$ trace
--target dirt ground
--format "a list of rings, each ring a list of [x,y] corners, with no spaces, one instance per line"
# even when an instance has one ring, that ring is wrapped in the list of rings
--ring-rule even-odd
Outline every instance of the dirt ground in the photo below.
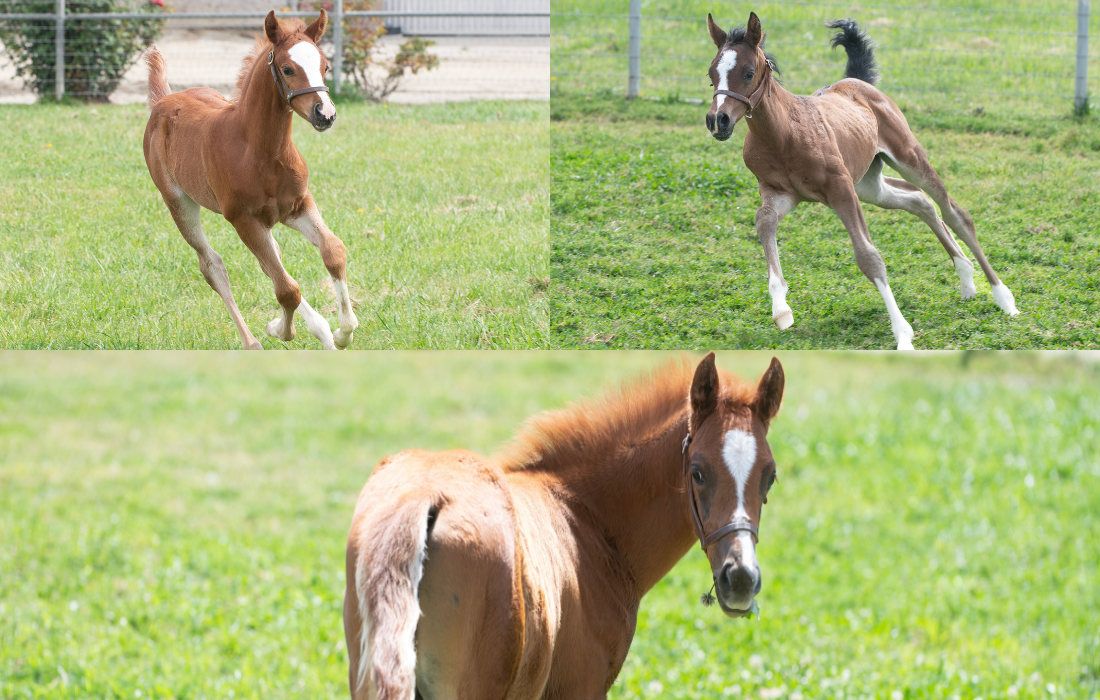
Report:
[[[420,103],[496,99],[521,100],[548,100],[550,87],[550,42],[548,37],[436,37],[430,50],[440,58],[440,65],[434,70],[406,76],[400,88],[388,98],[396,103]],[[168,61],[168,79],[173,91],[199,86],[213,87],[228,96],[232,91],[241,61],[253,44],[255,34],[241,31],[169,29],[156,43]],[[128,71],[110,101],[120,104],[144,102],[146,94],[146,68],[139,62]],[[34,103],[35,96],[24,89],[6,57],[0,56],[0,103]],[[383,55],[392,55],[404,37],[388,36],[382,39]]]

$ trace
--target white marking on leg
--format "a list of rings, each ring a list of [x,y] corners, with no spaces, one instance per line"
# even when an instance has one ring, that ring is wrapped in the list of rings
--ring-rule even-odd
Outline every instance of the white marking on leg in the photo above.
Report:
[[[729,72],[735,67],[737,56],[736,52],[732,50],[725,50],[720,58],[717,69],[719,80],[717,90],[729,90]],[[717,102],[716,107],[720,108],[726,99],[726,95],[717,95]]]
[[[913,350],[912,340],[914,332],[911,326],[904,318],[897,305],[889,285],[876,277],[873,281],[880,293],[886,305],[891,321],[892,331],[896,341],[898,350]]]
[[[311,87],[319,87],[324,85],[321,73],[321,54],[314,44],[304,41],[293,46],[288,53],[291,60],[302,68],[305,73]],[[322,103],[321,114],[327,118],[331,118],[337,112],[327,92],[319,92]]]
[[[350,296],[348,292],[346,282],[333,278],[333,285],[338,307],[338,328],[334,333],[334,341],[336,346],[341,349],[345,349],[350,343],[354,332],[358,325],[358,321],[351,308]]]
[[[961,282],[961,295],[964,300],[972,298],[976,295],[976,290],[973,279],[974,273],[974,268],[967,258],[952,257],[955,270]]]
[[[326,319],[313,309],[304,298],[303,298],[297,310],[306,322],[307,327],[311,334],[320,341],[325,349],[335,349],[333,336]]]
[[[1009,315],[1017,315],[1019,312],[1015,306],[1014,297],[1011,291],[1002,283],[992,286],[992,292],[995,302],[1003,311]]]
[[[778,328],[784,330],[793,324],[793,313],[785,298],[789,286],[769,268],[768,290],[772,300],[772,317]]]

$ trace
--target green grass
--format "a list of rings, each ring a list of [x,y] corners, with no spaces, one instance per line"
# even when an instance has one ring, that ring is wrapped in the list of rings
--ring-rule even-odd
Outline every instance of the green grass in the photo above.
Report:
[[[557,91],[552,101],[551,286],[551,339],[555,347],[674,348],[893,348],[888,315],[877,291],[858,270],[847,233],[833,212],[820,204],[802,204],[779,224],[779,250],[796,324],[782,333],[772,324],[765,263],[752,220],[760,202],[755,179],[742,162],[743,124],[728,143],[715,142],[704,128],[705,105],[688,105],[676,100],[624,100],[605,92],[577,93]],[[1041,117],[1005,110],[972,111],[910,107],[905,115],[954,198],[974,216],[980,243],[998,274],[1014,293],[1021,315],[1009,318],[996,307],[983,275],[976,273],[977,298],[963,303],[952,264],[930,230],[912,214],[864,206],[870,232],[883,257],[899,308],[914,327],[916,348],[1078,348],[1100,346],[1100,254],[1100,120],[1095,118]]]
[[[485,102],[428,106],[343,105],[336,129],[320,135],[296,119],[295,142],[310,165],[310,186],[323,217],[348,248],[348,279],[360,322],[352,348],[539,348],[547,343],[547,303],[543,293],[547,271],[547,104]],[[143,107],[39,105],[0,108],[5,147],[0,150],[0,275],[0,346],[10,348],[235,348],[241,342],[222,302],[201,277],[196,256],[181,238],[146,170],[141,141],[148,115]],[[266,337],[262,328],[278,311],[271,284],[229,224],[219,215],[204,211],[203,223],[208,239],[225,260],[234,294],[249,327],[266,347],[319,348],[302,323],[295,341],[286,344]],[[299,281],[306,299],[334,323],[336,308],[319,253],[297,233],[278,225],[275,230],[288,271]]]
[[[5,354],[0,357],[0,684],[3,698],[346,698],[341,609],[344,543],[356,495],[377,459],[406,447],[493,449],[535,411],[558,406],[659,362],[653,353],[416,353],[376,353],[368,363],[344,356],[270,356],[245,362],[235,354]],[[1100,499],[1098,369],[1069,356],[970,353],[916,357],[784,352],[788,394],[769,438],[781,471],[761,525],[762,620],[730,620],[697,602],[710,583],[706,561],[695,549],[644,599],[630,655],[610,698],[714,698],[1082,699],[1100,699],[1100,538],[1096,537]],[[764,369],[768,353],[722,354],[719,364],[753,378]]]
[[[763,0],[750,5],[724,0],[646,0],[642,4],[642,96],[709,99],[712,91],[705,72],[716,51],[707,33],[705,19],[709,11],[723,29],[746,24],[750,9],[760,16],[768,36],[768,49],[776,54],[792,88],[807,94],[843,75],[844,53],[829,46],[833,31],[822,26],[827,20],[849,16],[860,22],[879,47],[877,55],[883,71],[882,86],[900,105],[942,108],[945,103],[964,109],[1014,109],[1033,114],[1064,114],[1072,111],[1077,4],[1063,0],[1022,0],[1009,5],[1000,0],[904,0],[860,6],[831,1],[816,3]],[[552,82],[566,91],[611,90],[622,96],[626,89],[628,29],[627,4],[614,0],[552,0]],[[1089,93],[1100,92],[1100,54],[1094,48],[1088,61]],[[1100,35],[1100,14],[1093,12],[1090,22],[1091,35]]]

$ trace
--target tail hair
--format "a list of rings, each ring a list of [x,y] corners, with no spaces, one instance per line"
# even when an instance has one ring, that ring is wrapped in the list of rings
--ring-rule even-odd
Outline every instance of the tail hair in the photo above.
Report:
[[[161,99],[172,93],[166,78],[166,61],[163,55],[159,51],[155,44],[150,44],[144,55],[144,61],[149,68],[148,85],[148,104],[150,109]]]
[[[832,48],[843,47],[847,55],[847,61],[845,77],[858,79],[875,86],[880,77],[874,54],[874,44],[868,35],[863,31],[855,20],[849,18],[833,20],[826,23],[827,27],[840,30],[834,37],[832,41]]]
[[[438,512],[436,506],[429,502],[420,501],[401,508],[375,524],[373,536],[365,544],[356,565],[355,579],[362,625],[356,687],[361,688],[369,676],[376,692],[376,700],[413,700],[415,693],[415,672],[416,660],[415,635],[421,612],[418,595],[426,553],[428,535]]]

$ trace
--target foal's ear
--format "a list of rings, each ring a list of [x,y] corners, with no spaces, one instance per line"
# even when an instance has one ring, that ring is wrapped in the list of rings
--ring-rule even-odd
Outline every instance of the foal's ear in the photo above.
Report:
[[[715,355],[711,351],[699,364],[695,372],[690,392],[690,401],[693,414],[700,420],[712,411],[717,405],[719,393],[719,379],[715,363]]]
[[[753,401],[753,409],[766,428],[779,410],[784,392],[785,380],[783,369],[778,359],[773,357],[769,367],[762,377],[758,386],[756,395]]]
[[[763,32],[760,20],[754,12],[750,12],[750,17],[747,24],[747,32],[746,37],[750,45],[757,48],[763,40]]]
[[[720,28],[713,20],[711,13],[708,13],[707,20],[707,25],[710,36],[718,49],[724,48],[727,38],[727,33]]]
[[[278,44],[284,33],[281,25],[275,16],[274,9],[268,13],[265,19],[264,24],[265,33],[269,41],[273,44]]]
[[[304,30],[304,34],[316,44],[324,34],[327,27],[327,15],[323,7],[318,18]]]

